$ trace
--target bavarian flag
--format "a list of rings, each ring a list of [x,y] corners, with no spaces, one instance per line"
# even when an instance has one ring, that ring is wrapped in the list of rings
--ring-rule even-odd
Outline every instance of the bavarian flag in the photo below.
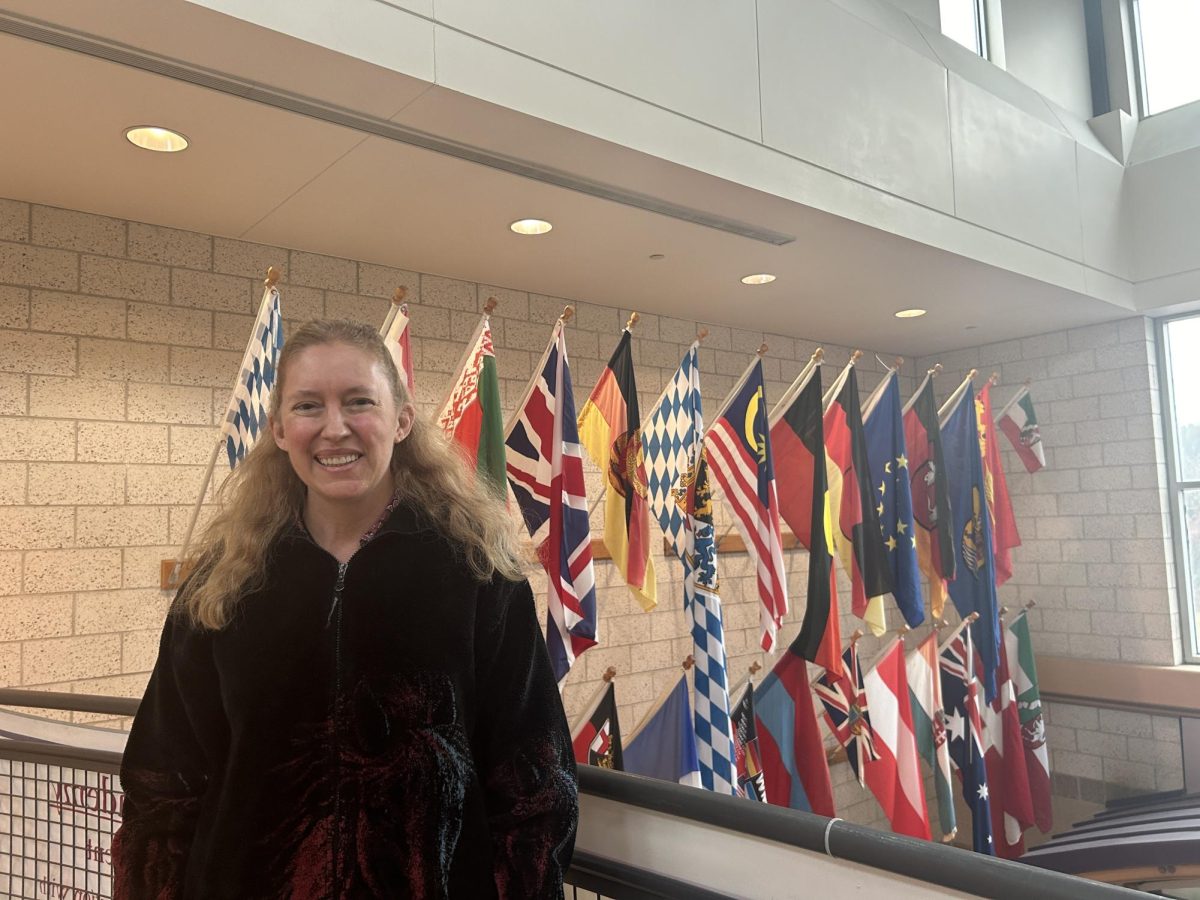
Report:
[[[641,421],[631,353],[631,334],[626,328],[611,358],[578,418],[579,441],[606,478],[604,542],[614,562],[644,609],[648,611],[656,606],[656,584],[653,563],[650,555],[651,537],[647,481],[641,439]]]
[[[500,399],[500,391],[489,318],[485,313],[471,342],[445,405],[438,418],[438,425],[461,449],[469,465],[477,471],[493,494],[502,498],[506,495],[504,425]]]

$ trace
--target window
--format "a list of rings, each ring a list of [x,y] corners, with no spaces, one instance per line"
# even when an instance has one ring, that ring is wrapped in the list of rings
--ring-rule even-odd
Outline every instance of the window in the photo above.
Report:
[[[987,58],[986,33],[983,0],[940,0],[940,16],[942,33],[983,58]]]
[[[1144,115],[1153,115],[1200,99],[1200,57],[1195,44],[1200,34],[1200,3],[1195,0],[1134,0],[1135,28],[1137,37],[1141,104]]]
[[[1195,389],[1200,383],[1200,314],[1189,314],[1162,320],[1160,327],[1160,370],[1164,376],[1165,428],[1169,450],[1168,481],[1173,520],[1178,590],[1182,608],[1184,654],[1188,662],[1200,663],[1200,393]]]

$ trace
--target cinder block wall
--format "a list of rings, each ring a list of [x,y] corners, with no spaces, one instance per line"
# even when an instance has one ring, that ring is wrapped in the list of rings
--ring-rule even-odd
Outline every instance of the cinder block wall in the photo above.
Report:
[[[281,301],[288,326],[318,316],[344,316],[380,324],[396,285],[409,288],[418,401],[427,412],[442,399],[486,297],[499,298],[493,329],[506,409],[516,406],[562,307],[572,300],[0,199],[0,660],[0,682],[8,685],[136,696],[145,686],[169,597],[157,589],[159,562],[178,550],[261,294],[261,278],[269,264],[282,269]],[[1033,479],[1006,453],[1027,546],[1016,552],[1018,601],[1046,586],[1032,621],[1039,648],[1050,653],[1109,634],[1102,612],[1118,610],[1116,585],[1069,585],[1047,579],[1092,577],[1058,559],[1077,538],[1053,533],[1065,517],[1096,529],[1097,515],[1074,510],[1084,471],[1067,452],[1076,439],[1071,397],[1050,395],[1073,387],[1048,367],[1074,332],[1012,343],[1032,350],[1007,364],[997,398],[1032,374],[1052,465]],[[623,725],[628,732],[675,677],[691,646],[677,562],[659,555],[659,610],[643,613],[607,561],[597,565],[603,644],[583,655],[563,692],[569,716],[579,713],[607,665],[615,665]],[[768,400],[779,397],[818,345],[817,340],[643,314],[633,343],[643,411],[648,410],[701,325],[710,329],[700,357],[706,412],[713,414],[763,339],[771,346],[764,362]],[[1178,736],[1152,718],[1118,720],[1088,707],[1052,707],[1051,738],[1063,790],[1093,798],[1105,783],[1141,787],[1146,773],[1127,766],[1130,755],[1153,751],[1158,759],[1150,787],[1179,782]],[[720,561],[731,682],[740,682],[751,662],[771,663],[758,648],[756,578],[745,554],[726,554]],[[567,335],[577,404],[581,406],[613,349],[630,310],[578,302]],[[878,805],[854,783],[845,763],[832,766],[839,815],[866,824],[882,823]],[[803,614],[807,553],[786,553],[793,610],[782,637],[791,640]],[[1157,401],[1132,383],[1123,441],[1137,441]],[[1085,597],[1106,605],[1086,611],[1081,634],[1045,618],[1058,598],[1063,609],[1084,609]],[[1141,587],[1147,627],[1171,609],[1165,583]],[[1146,446],[1127,447],[1130,490],[1146,496]],[[857,365],[864,396],[885,371],[873,350]],[[989,365],[988,347],[940,358],[948,368]],[[905,365],[901,387],[909,395],[932,358]],[[830,382],[851,350],[824,343]],[[1111,363],[1096,349],[1079,375],[1104,376]],[[1112,326],[1115,334],[1146,333],[1144,319]],[[866,638],[860,646],[867,661],[883,643]],[[599,492],[600,475],[588,464],[589,495]],[[1089,739],[1091,733],[1122,737],[1102,745]],[[1140,648],[1165,659],[1162,641]],[[718,531],[727,528],[727,510],[718,503]],[[544,578],[533,572],[535,591],[544,596]],[[1110,573],[1125,569],[1120,558],[1108,560]],[[853,631],[855,620],[843,613],[843,631]],[[1127,497],[1111,502],[1115,520]],[[949,371],[939,393],[951,390]]]

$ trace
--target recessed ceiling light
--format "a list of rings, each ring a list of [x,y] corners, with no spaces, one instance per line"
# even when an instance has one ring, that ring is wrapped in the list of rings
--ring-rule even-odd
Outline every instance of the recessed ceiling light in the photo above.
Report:
[[[526,235],[540,235],[549,232],[553,227],[550,222],[539,219],[529,218],[515,221],[510,224],[510,229],[517,234]]]
[[[661,260],[665,258],[665,254],[659,253],[653,253],[655,254],[650,254],[648,258],[653,261],[657,261]]]
[[[964,330],[974,330],[978,327],[974,324],[968,324],[964,326]]]
[[[893,315],[897,318],[914,318],[924,316],[927,312],[925,309],[915,308],[899,310]]]
[[[771,283],[776,280],[776,276],[768,273],[760,273],[745,276],[741,278],[741,283],[749,285],[759,285]]]
[[[139,148],[159,152],[179,152],[187,148],[189,143],[185,136],[172,130],[156,126],[138,126],[126,129],[125,136],[130,142]]]

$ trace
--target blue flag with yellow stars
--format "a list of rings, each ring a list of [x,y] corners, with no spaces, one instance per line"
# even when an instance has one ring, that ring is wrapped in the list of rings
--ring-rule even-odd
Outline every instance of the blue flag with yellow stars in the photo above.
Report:
[[[902,408],[895,370],[889,372],[876,394],[877,400],[866,413],[864,427],[874,498],[892,575],[894,598],[908,625],[915,628],[925,620],[916,544],[910,480],[906,450]]]

